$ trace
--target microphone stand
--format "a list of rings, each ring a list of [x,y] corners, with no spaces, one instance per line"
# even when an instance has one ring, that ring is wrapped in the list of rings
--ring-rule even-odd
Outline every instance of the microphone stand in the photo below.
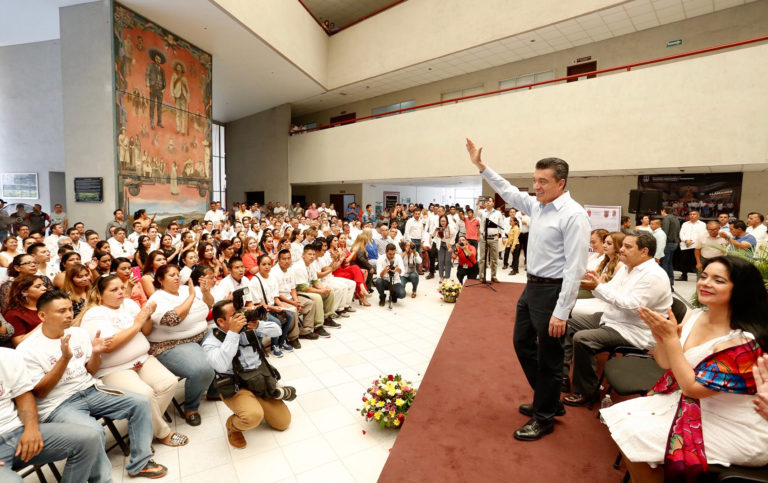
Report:
[[[483,273],[481,275],[480,281],[469,284],[468,282],[464,287],[470,287],[478,285],[482,285],[486,286],[496,292],[498,291],[492,286],[492,282],[488,281],[486,277],[486,270],[489,264],[489,254],[488,231],[489,228],[498,228],[498,225],[486,217],[485,219],[484,228],[485,251],[484,258],[485,261]],[[498,257],[498,253],[494,255]]]

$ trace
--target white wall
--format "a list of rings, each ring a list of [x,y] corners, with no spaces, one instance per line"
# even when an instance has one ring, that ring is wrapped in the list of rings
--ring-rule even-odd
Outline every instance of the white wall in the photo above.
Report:
[[[384,192],[398,192],[400,197],[400,203],[412,203],[428,205],[431,203],[448,204],[460,203],[462,206],[466,204],[474,205],[473,201],[481,194],[482,190],[481,180],[478,176],[475,182],[444,186],[428,186],[429,180],[424,180],[424,184],[414,185],[400,185],[373,183],[363,183],[363,206],[370,204],[375,207],[379,202],[383,207]]]
[[[106,222],[111,219],[113,210],[117,207],[113,85],[113,65],[111,49],[112,31],[111,25],[112,9],[110,1],[103,0],[96,2],[60,8],[61,56],[61,76],[63,88],[64,140],[64,152],[66,164],[68,214],[70,222],[81,221],[87,226],[101,231]],[[103,177],[104,203],[74,202],[74,177]]]
[[[768,85],[763,81],[768,75],[768,43],[751,47],[589,80],[507,95],[497,96],[295,136],[289,140],[291,183],[321,182],[342,177],[351,180],[364,180],[370,177],[370,166],[377,166],[376,177],[383,179],[412,178],[473,175],[477,172],[469,162],[464,147],[464,138],[469,137],[485,147],[484,156],[497,171],[508,175],[529,176],[533,161],[546,156],[558,156],[570,162],[573,175],[628,174],[657,170],[668,171],[670,166],[695,170],[710,166],[719,171],[763,169],[767,161],[768,145]]]
[[[5,196],[6,203],[22,202],[31,204],[40,203],[45,211],[50,212],[53,204],[66,201],[62,199],[50,200],[49,171],[64,171],[62,108],[62,83],[60,67],[60,41],[55,40],[42,42],[0,47],[0,173],[37,172],[39,198],[35,200],[17,200]]]
[[[330,38],[328,60],[328,88],[332,89],[473,47],[559,22],[622,3],[616,0],[484,0],[480,2],[461,0],[411,0],[389,9],[338,33]]]

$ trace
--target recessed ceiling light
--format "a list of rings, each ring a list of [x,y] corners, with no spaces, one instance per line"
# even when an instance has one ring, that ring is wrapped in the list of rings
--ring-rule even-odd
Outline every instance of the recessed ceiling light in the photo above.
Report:
[[[346,96],[347,94],[344,92],[343,92],[338,93],[342,96]]]
[[[433,69],[430,67],[428,67],[428,71],[431,71]]]
[[[531,39],[530,41],[531,43],[535,43],[537,41],[535,39]]]

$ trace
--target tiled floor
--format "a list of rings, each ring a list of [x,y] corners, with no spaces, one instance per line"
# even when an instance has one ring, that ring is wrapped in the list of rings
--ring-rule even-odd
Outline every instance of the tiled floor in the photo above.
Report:
[[[249,444],[244,450],[230,448],[223,424],[231,412],[222,402],[204,402],[200,408],[203,424],[193,428],[174,415],[174,428],[190,437],[190,444],[181,448],[172,448],[157,444],[155,460],[170,469],[164,482],[273,482],[375,482],[397,437],[397,430],[382,430],[372,423],[365,423],[358,411],[363,393],[373,380],[381,374],[400,373],[418,387],[454,305],[443,303],[437,291],[437,279],[427,280],[421,277],[418,298],[399,301],[392,309],[378,307],[374,298],[372,307],[354,307],[358,310],[349,319],[342,319],[343,328],[331,331],[333,337],[316,341],[303,341],[301,349],[280,359],[270,358],[270,362],[280,370],[284,383],[295,386],[300,394],[296,400],[288,403],[292,416],[291,427],[284,432],[274,431],[264,424],[244,434]],[[124,471],[124,458],[118,449],[110,452],[115,482],[132,481]],[[674,286],[688,300],[693,292],[694,282],[678,283]],[[500,281],[525,282],[525,271],[513,277],[499,268]],[[177,399],[183,399],[183,388],[180,384]]]

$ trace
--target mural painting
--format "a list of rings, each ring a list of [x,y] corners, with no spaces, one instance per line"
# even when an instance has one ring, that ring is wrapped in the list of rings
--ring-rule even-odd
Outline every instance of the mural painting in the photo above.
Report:
[[[127,8],[114,3],[114,36],[116,123],[117,129],[116,146],[119,204],[129,215],[140,209],[156,215],[159,223],[165,218],[201,217],[207,209],[212,183],[211,160],[211,105],[212,59],[210,55]]]

